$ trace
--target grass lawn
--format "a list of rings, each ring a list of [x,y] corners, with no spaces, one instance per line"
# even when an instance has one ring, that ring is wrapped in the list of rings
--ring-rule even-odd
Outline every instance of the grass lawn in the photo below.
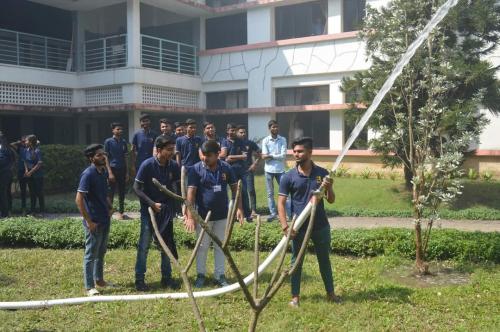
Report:
[[[392,271],[411,262],[394,257],[379,257],[366,259],[332,256],[334,267],[337,292],[343,295],[344,304],[331,304],[324,301],[324,291],[315,258],[309,253],[304,264],[302,295],[300,310],[288,308],[289,284],[285,284],[263,314],[257,328],[261,331],[310,331],[365,330],[420,331],[437,330],[444,331],[455,330],[498,331],[500,327],[500,267],[493,265],[461,266],[462,270],[467,272],[465,284],[424,287],[408,286],[388,276],[400,274]],[[48,330],[81,331],[95,330],[132,331],[142,330],[175,331],[193,331],[197,329],[188,300],[160,300],[154,301],[89,304],[77,306],[60,306],[42,310],[0,311],[0,331]],[[55,298],[83,296],[81,266],[83,250],[0,249],[0,301]],[[208,331],[245,331],[249,320],[248,307],[241,292],[198,300]],[[105,276],[120,287],[105,294],[124,294],[133,293],[133,271],[135,259],[135,250],[111,250],[106,257]],[[159,293],[159,254],[157,250],[151,250],[147,280]],[[243,251],[234,254],[245,275],[251,270],[252,253]],[[186,259],[188,255],[187,249],[181,249],[179,257]],[[213,265],[209,254],[209,272]],[[265,273],[264,279],[271,277]]]
[[[405,190],[401,180],[348,178],[335,178],[336,202],[332,205],[326,204],[326,209],[330,215],[387,217],[391,216],[398,217],[411,217],[412,213],[410,194]],[[487,182],[466,180],[464,183],[465,187],[461,196],[450,206],[442,208],[441,217],[445,219],[481,219],[500,220],[500,182],[496,181]],[[77,212],[74,202],[74,193],[50,195],[46,198],[47,212]],[[266,190],[263,176],[256,176],[257,201],[258,211],[264,214],[268,214]],[[135,195],[131,193],[126,196],[126,211],[138,211],[140,205]],[[19,211],[19,199],[14,200],[14,211]],[[277,196],[277,187],[274,192]]]

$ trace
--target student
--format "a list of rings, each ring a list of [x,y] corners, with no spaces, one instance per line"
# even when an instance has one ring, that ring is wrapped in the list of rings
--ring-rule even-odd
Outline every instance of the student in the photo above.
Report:
[[[12,179],[12,167],[15,161],[14,153],[12,152],[11,148],[6,139],[0,131],[0,218],[4,218],[9,216],[10,208],[9,203],[9,199],[11,187]]]
[[[246,178],[247,182],[247,190],[250,202],[251,212],[251,217],[253,218],[257,215],[256,210],[256,194],[254,182],[254,176],[257,166],[260,161],[261,157],[261,150],[259,146],[254,141],[247,139],[247,132],[245,126],[239,125],[237,128],[237,134],[238,138],[242,141],[246,151],[247,155],[246,165],[247,167],[247,174]],[[254,155],[256,156],[255,161],[254,160]]]
[[[140,123],[141,129],[134,134],[132,142],[132,164],[134,165],[133,174],[137,171],[143,161],[151,157],[155,140],[158,135],[151,130],[151,124],[150,115],[144,113],[140,118]]]
[[[186,135],[181,137],[177,138],[176,143],[176,160],[180,167],[184,166],[189,167],[195,164],[200,161],[198,150],[201,146],[201,138],[198,136],[196,136],[197,126],[196,121],[192,119],[188,119],[185,123],[186,127]]]
[[[202,125],[203,127],[204,135],[202,138],[202,143],[203,143],[209,140],[215,140],[220,146],[222,143],[223,139],[220,137],[216,135],[216,129],[214,123],[213,123],[209,121],[205,121]],[[199,153],[200,159],[202,159],[203,155],[201,151],[201,144],[200,146]]]
[[[237,187],[237,180],[231,168],[226,162],[219,160],[220,148],[216,141],[210,140],[202,144],[202,152],[204,156],[204,160],[199,162],[189,169],[188,174],[188,183],[187,200],[192,204],[197,206],[198,212],[202,218],[206,218],[208,211],[211,211],[210,227],[219,239],[223,240],[227,223],[228,203],[227,184],[231,187],[233,197],[235,196]],[[209,236],[205,234],[196,257],[197,261],[197,278],[193,287],[200,288],[205,285],[206,265],[207,256],[211,241]],[[215,267],[214,274],[216,284],[223,287],[228,285],[224,275],[225,269],[225,258],[221,248],[214,244]],[[195,228],[195,220],[188,209],[185,221],[186,231],[193,232]],[[243,213],[240,200],[235,204],[238,204],[237,219],[243,224]],[[196,230],[198,237],[201,231],[201,226],[196,223]]]
[[[30,213],[31,215],[35,214],[37,199],[39,204],[39,211],[40,215],[43,215],[45,208],[45,204],[43,188],[44,180],[42,155],[38,143],[37,137],[34,135],[30,135],[26,137],[27,147],[24,151],[23,162],[24,160],[25,171],[24,176],[27,180],[30,193]]]
[[[122,136],[123,128],[123,124],[116,122],[112,122],[111,127],[113,136],[105,140],[104,145],[104,149],[107,154],[107,163],[106,165],[109,176],[110,190],[110,200],[113,202],[115,192],[118,186],[119,211],[116,219],[121,220],[125,219],[124,210],[124,204],[126,184],[129,180],[128,168],[128,148],[127,141]]]
[[[137,248],[137,253],[135,269],[135,286],[138,291],[147,291],[149,288],[145,282],[146,266],[147,258],[150,244],[154,231],[152,227],[148,208],[151,207],[156,214],[156,219],[163,239],[176,258],[178,257],[174,239],[173,228],[173,219],[175,215],[175,209],[174,200],[159,191],[153,183],[151,179],[156,178],[161,184],[166,186],[169,190],[173,190],[180,179],[180,169],[176,162],[172,160],[175,149],[175,142],[172,137],[166,137],[160,136],[155,140],[156,156],[147,159],[143,162],[138,171],[133,188],[140,200],[141,207],[140,211],[141,221],[139,242]],[[161,286],[175,289],[179,289],[179,284],[173,280],[171,274],[172,270],[168,256],[161,250]]]
[[[173,127],[174,126],[172,122],[169,120],[165,118],[161,118],[163,119],[160,119],[160,135],[166,137],[173,137],[175,140],[176,138]]]
[[[220,158],[226,161],[231,167],[234,172],[237,179],[242,181],[242,187],[241,194],[243,202],[243,208],[245,215],[246,222],[252,222],[251,213],[249,205],[247,189],[247,153],[243,141],[238,138],[236,132],[237,126],[233,123],[229,123],[227,126],[227,137],[222,141]]]
[[[27,182],[28,178],[24,177],[25,169],[24,162],[25,150],[27,146],[26,136],[22,136],[20,140],[15,142],[11,143],[11,147],[13,148],[17,155],[17,178],[19,185],[20,190],[21,206],[21,215],[26,215],[26,208],[27,186]]]
[[[176,138],[183,137],[186,133],[186,129],[184,124],[180,122],[174,122],[174,126],[175,134]]]
[[[313,140],[307,136],[293,141],[292,145],[293,153],[297,166],[282,176],[280,181],[278,203],[279,219],[283,233],[287,235],[288,227],[285,203],[289,194],[291,198],[292,215],[299,215],[312,198],[312,192],[316,190],[323,184],[326,190],[325,198],[330,204],[336,201],[332,186],[332,181],[326,176],[330,173],[325,169],[315,164],[311,159],[313,146]],[[335,302],[340,301],[334,292],[333,274],[330,259],[330,247],[331,239],[330,226],[324,208],[323,199],[317,204],[315,219],[311,237],[315,250],[322,278],[327,295],[327,300]],[[291,277],[291,291],[292,299],[289,304],[295,307],[299,305],[302,262]],[[304,238],[308,223],[306,221],[297,232],[293,232],[292,253],[292,263],[295,262]]]
[[[278,134],[279,130],[279,124],[274,120],[269,120],[268,125],[270,135],[264,138],[262,142],[262,158],[265,162],[264,170],[265,172],[267,196],[270,215],[266,221],[270,222],[277,218],[277,212],[274,197],[274,179],[279,185],[281,177],[285,171],[285,166],[287,143],[286,139]]]
[[[82,172],[75,200],[77,206],[83,218],[83,224],[85,235],[85,247],[83,264],[84,284],[88,297],[101,294],[96,288],[96,286],[101,287],[112,286],[114,284],[104,281],[104,259],[107,249],[110,227],[110,217],[112,213],[111,203],[108,194],[108,175],[106,171],[106,155],[102,145],[98,144],[93,144],[84,149],[84,154],[90,160],[91,165]]]

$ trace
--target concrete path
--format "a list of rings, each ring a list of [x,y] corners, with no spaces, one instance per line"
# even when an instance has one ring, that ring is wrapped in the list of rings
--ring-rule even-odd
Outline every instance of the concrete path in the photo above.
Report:
[[[330,225],[335,229],[351,229],[360,228],[369,229],[385,227],[398,228],[414,228],[413,220],[409,218],[374,217],[335,217],[333,218],[329,218]],[[465,231],[500,232],[500,220],[441,220],[434,224],[435,229],[455,229]],[[51,219],[69,217],[76,218],[80,218],[79,214],[72,213],[70,214],[46,214],[45,217]],[[127,212],[126,215],[131,219],[139,219],[140,215],[138,212]],[[262,220],[265,220],[266,215]]]

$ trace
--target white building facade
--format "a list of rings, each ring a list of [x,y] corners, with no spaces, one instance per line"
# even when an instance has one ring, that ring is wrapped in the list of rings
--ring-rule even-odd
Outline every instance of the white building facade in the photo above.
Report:
[[[282,135],[290,139],[298,135],[311,135],[325,156],[334,156],[343,145],[350,125],[344,118],[349,99],[339,90],[342,78],[369,67],[362,42],[357,38],[357,28],[362,19],[365,6],[381,7],[388,0],[327,0],[311,1],[293,0],[257,1],[225,0],[5,0],[0,11],[0,127],[11,140],[25,134],[36,133],[44,143],[85,144],[102,141],[110,135],[109,124],[114,121],[124,122],[129,136],[138,129],[140,113],[150,113],[155,120],[164,117],[177,121],[193,118],[200,121],[208,118],[216,123],[219,135],[223,135],[226,122],[235,122],[248,126],[249,137],[257,140],[267,135],[267,123],[271,118],[279,121]],[[500,118],[489,115],[491,122],[483,134],[478,149],[493,159],[500,157]],[[500,58],[500,53],[490,58],[497,66]],[[352,155],[369,156],[369,152],[358,151]]]

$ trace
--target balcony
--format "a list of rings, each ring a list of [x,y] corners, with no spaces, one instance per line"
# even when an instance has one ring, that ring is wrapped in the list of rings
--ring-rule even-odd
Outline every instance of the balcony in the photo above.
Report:
[[[65,71],[73,71],[71,60],[71,42],[66,40],[25,33],[2,29],[0,29],[0,63],[5,64],[41,68]]]
[[[118,35],[103,38],[93,39],[85,41],[83,53],[84,55],[84,71],[91,71],[112,69],[126,66],[127,62],[126,39],[126,34],[122,34]]]

